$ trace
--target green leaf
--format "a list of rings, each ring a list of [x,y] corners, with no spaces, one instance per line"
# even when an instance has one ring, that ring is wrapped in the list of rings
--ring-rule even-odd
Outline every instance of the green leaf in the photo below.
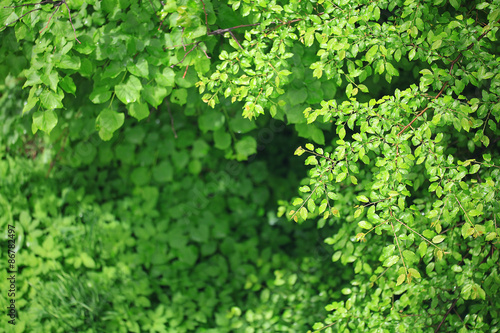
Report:
[[[366,221],[360,221],[359,223],[358,221],[358,226],[363,229],[370,229],[374,226],[372,224]]]
[[[126,70],[122,62],[118,61],[113,61],[107,66],[106,66],[102,74],[101,78],[104,79],[115,78],[119,75]]]
[[[108,87],[100,87],[98,88],[94,88],[94,89],[90,95],[89,98],[93,103],[98,104],[104,103],[110,99],[112,94]]]
[[[450,0],[450,4],[456,9],[458,10],[460,6],[459,0]]]
[[[29,111],[38,103],[39,99],[39,97],[35,96],[36,87],[32,87],[29,94],[28,99],[25,105],[24,105],[22,113],[24,114],[25,113]]]
[[[144,57],[140,57],[137,61],[136,63],[131,63],[127,66],[127,70],[132,74],[136,76],[141,77],[148,78],[149,74],[149,71],[148,62]]]
[[[367,52],[365,58],[367,62],[372,63],[375,55],[377,54],[379,47],[378,45],[373,45]]]
[[[215,146],[215,147],[219,149],[224,150],[230,147],[231,143],[231,136],[229,133],[228,134],[224,128],[220,128],[219,130],[214,131],[213,135]]]
[[[36,128],[41,130],[49,134],[52,130],[57,124],[58,123],[58,119],[57,115],[54,110],[46,110],[48,111],[36,112],[33,115],[33,124]]]
[[[353,89],[353,87],[352,83],[349,83],[346,88],[346,93],[347,97],[351,97]]]
[[[181,247],[178,249],[179,253],[179,261],[188,265],[188,266],[192,266],[196,263],[198,256],[199,251],[197,247],[193,245],[188,245],[190,246],[185,246]]]
[[[418,251],[418,252],[420,256],[420,257],[424,257],[427,251],[427,249],[428,247],[426,242],[424,241],[422,241],[419,246]]]
[[[99,132],[100,137],[105,141],[110,140],[113,135],[113,133],[117,130],[123,125],[124,121],[124,114],[108,109],[103,109],[100,113],[96,120],[96,127]]]
[[[128,79],[126,84],[120,84],[115,86],[115,91],[117,98],[125,104],[129,104],[137,101],[140,97],[140,93],[143,88],[141,83],[139,79],[132,75]]]
[[[466,131],[469,132],[470,128],[469,120],[466,118],[462,118],[460,123],[461,123],[462,128]]]
[[[360,195],[356,197],[357,200],[362,202],[367,203],[369,202],[369,200],[366,196],[362,195]]]
[[[433,50],[437,49],[441,46],[442,42],[442,39],[437,39],[439,40],[435,40],[432,44],[431,49]]]
[[[64,97],[50,90],[45,90],[41,93],[40,98],[41,105],[48,109],[49,109],[63,108],[62,99]]]
[[[92,257],[89,256],[86,252],[82,252],[80,255],[80,257],[82,260],[83,265],[88,268],[95,268],[95,262]]]
[[[306,220],[307,218],[308,212],[306,208],[304,207],[302,207],[299,211],[299,213],[302,219]]]
[[[363,84],[359,84],[358,87],[363,93],[368,93],[369,91],[368,87],[367,86]]]
[[[392,76],[399,76],[399,72],[396,69],[391,63],[387,62],[386,65],[386,69],[387,73],[391,75]]]
[[[251,155],[255,154],[257,151],[257,143],[255,139],[253,137],[249,136],[245,136],[239,141],[235,144],[235,150],[237,155],[236,156],[239,161],[245,160]]]
[[[173,168],[172,163],[166,160],[164,160],[154,167],[152,170],[153,179],[154,179],[159,182],[171,182],[173,179]]]
[[[412,262],[418,262],[418,259],[415,253],[411,251],[407,250],[404,250],[403,252],[403,256],[407,261],[411,263]]]
[[[345,128],[346,127],[342,126],[339,131],[339,135],[338,133],[340,139],[343,140],[345,138],[346,132]]]
[[[417,278],[421,278],[421,276],[419,272],[415,269],[413,268],[409,268],[408,271],[410,275],[411,276]]]
[[[441,243],[445,238],[446,237],[442,235],[438,235],[434,237],[433,236],[432,242],[436,244]]]
[[[133,102],[135,103],[128,104],[127,107],[129,114],[130,115],[135,118],[139,121],[148,117],[150,113],[147,104],[138,102]]]
[[[310,187],[306,185],[305,186],[301,186],[299,189],[300,192],[302,192],[306,193],[311,191]]]
[[[59,82],[59,86],[66,92],[75,95],[76,90],[76,86],[71,76],[67,75]]]
[[[166,88],[158,86],[154,87],[155,86],[146,86],[142,92],[142,95],[145,101],[151,105],[152,107],[157,108],[163,101],[170,91],[166,89]]]
[[[347,174],[348,173],[344,172],[339,174],[338,174],[336,178],[336,182],[340,182],[344,180],[346,178]]]
[[[305,161],[305,165],[317,165],[318,163],[318,162],[316,158],[317,157],[312,155],[308,157]]]
[[[397,286],[398,286],[402,284],[406,279],[406,274],[400,274],[397,279],[396,287]]]
[[[384,261],[383,266],[388,267],[390,267],[397,263],[399,261],[400,257],[396,255],[392,255],[394,256],[391,256]]]
[[[66,55],[61,56],[61,58],[58,64],[57,65],[58,68],[67,69],[77,70],[80,68],[81,64],[80,57],[76,56],[70,56],[66,54]]]
[[[183,105],[186,104],[187,100],[187,95],[188,97],[187,91],[186,89],[180,88],[181,89],[176,89],[172,92],[171,97],[171,101],[179,105]]]
[[[497,238],[497,234],[496,232],[492,232],[488,234],[485,238],[486,241],[491,241]]]
[[[202,132],[215,131],[221,128],[225,122],[225,118],[223,113],[219,111],[213,110],[206,110],[198,119],[198,125],[200,129]]]
[[[167,67],[165,67],[161,73],[162,74],[158,74],[155,76],[155,80],[160,86],[167,87],[174,87],[175,85],[175,73],[171,68]]]
[[[289,99],[292,106],[293,106],[304,103],[306,100],[308,95],[307,90],[304,86],[303,88],[299,89],[291,89],[288,93],[287,95]]]
[[[135,168],[130,175],[130,178],[133,183],[137,186],[143,186],[150,182],[150,176],[149,169],[145,167],[138,167],[140,168]]]
[[[305,149],[301,147],[299,147],[295,150],[294,155],[301,156],[305,151]]]
[[[246,118],[243,117],[241,113],[237,113],[236,115],[229,120],[229,125],[231,130],[236,133],[242,133],[240,134],[246,133],[256,128],[258,128],[257,127],[254,120],[250,120]]]
[[[480,168],[480,165],[479,164],[475,164],[473,165],[472,165],[470,169],[469,174],[474,174],[478,172]]]
[[[57,72],[55,71],[54,71],[44,75],[41,78],[43,83],[48,86],[55,92],[57,91],[57,87],[59,82],[59,76]]]

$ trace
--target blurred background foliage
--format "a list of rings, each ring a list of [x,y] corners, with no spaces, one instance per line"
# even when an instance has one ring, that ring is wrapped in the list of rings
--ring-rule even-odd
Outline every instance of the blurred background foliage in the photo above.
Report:
[[[168,112],[154,112],[149,119],[139,123],[129,119],[110,142],[103,142],[96,133],[73,143],[68,132],[54,130],[50,136],[31,135],[31,120],[18,116],[22,106],[22,92],[17,85],[11,85],[1,99],[2,146],[0,170],[2,225],[16,221],[19,251],[16,258],[18,268],[17,293],[18,319],[15,331],[143,332],[185,332],[189,331],[224,332],[239,330],[256,332],[281,331],[295,332],[305,330],[326,315],[324,305],[334,292],[328,287],[342,282],[338,267],[327,263],[332,255],[320,242],[325,236],[312,225],[292,226],[283,218],[277,218],[275,210],[277,199],[288,199],[305,171],[302,165],[288,161],[300,139],[281,122],[266,121],[262,128],[270,130],[268,139],[257,156],[246,162],[226,160],[220,150],[213,146],[213,138],[197,129],[198,117],[182,115],[182,111],[173,106],[178,139],[173,136]],[[259,142],[259,129],[247,132]],[[5,319],[1,325],[7,327]]]

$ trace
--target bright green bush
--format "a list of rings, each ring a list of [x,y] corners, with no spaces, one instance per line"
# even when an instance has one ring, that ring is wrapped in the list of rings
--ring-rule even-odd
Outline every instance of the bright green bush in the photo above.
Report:
[[[162,3],[121,0],[41,4],[33,7],[4,0],[3,24],[0,73],[6,93],[2,98],[3,133],[2,170],[3,175],[2,225],[16,222],[25,233],[26,248],[19,251],[19,261],[33,281],[24,285],[19,322],[35,322],[49,330],[79,329],[125,331],[302,331],[451,332],[495,332],[499,330],[498,226],[500,157],[499,152],[500,86],[498,30],[500,17],[499,2],[431,1],[237,1],[181,0]],[[319,237],[310,237],[315,227],[328,247],[320,247],[332,261],[324,262],[311,251]],[[301,163],[311,168],[299,185],[302,170]],[[299,224],[282,224],[285,216]],[[109,291],[94,287],[109,284]],[[276,217],[274,202],[280,200]],[[289,159],[293,152],[302,158]],[[299,196],[292,198],[298,184]]]

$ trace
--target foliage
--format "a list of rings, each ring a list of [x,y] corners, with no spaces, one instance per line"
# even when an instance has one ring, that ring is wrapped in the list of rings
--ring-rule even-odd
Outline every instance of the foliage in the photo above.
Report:
[[[275,196],[266,184],[273,183],[288,193],[293,187],[274,169],[268,168],[265,161],[257,160],[248,165],[224,160],[219,149],[200,143],[210,139],[210,135],[193,131],[197,117],[175,118],[180,122],[192,123],[189,127],[178,131],[179,140],[174,139],[167,112],[157,117],[162,126],[152,121],[135,126],[129,122],[122,131],[122,139],[103,143],[95,132],[94,145],[66,148],[59,160],[51,159],[61,147],[41,142],[30,145],[20,141],[26,136],[20,134],[0,163],[1,184],[0,207],[2,212],[1,225],[16,223],[19,249],[16,260],[19,266],[17,289],[18,322],[15,327],[18,332],[72,331],[99,332],[185,332],[195,330],[210,332],[263,331],[276,330],[288,332],[302,331],[325,316],[324,304],[328,303],[329,286],[341,282],[333,267],[321,267],[330,256],[314,256],[317,233],[312,227],[295,228],[277,219],[268,200]],[[1,138],[9,138],[30,128],[20,117],[10,117],[10,127],[4,131]],[[204,169],[193,177],[193,164],[198,158]],[[52,160],[57,164],[46,178]],[[22,99],[10,107],[20,109]],[[85,160],[94,155],[90,167]],[[8,277],[3,268],[2,282]]]
[[[22,113],[32,115],[31,133],[46,132],[33,138],[23,133],[27,123],[8,114],[3,134],[19,152],[33,141],[43,155],[33,161],[3,151],[4,171],[13,160],[23,168],[25,178],[13,178],[7,198],[31,196],[42,188],[54,203],[22,202],[10,218],[30,215],[44,207],[57,222],[43,224],[38,233],[49,232],[48,256],[57,271],[68,267],[104,270],[96,274],[84,273],[90,285],[112,281],[112,295],[81,292],[88,299],[110,299],[109,314],[92,329],[152,330],[271,330],[297,331],[307,327],[328,331],[461,331],[494,332],[500,330],[498,261],[499,167],[500,73],[498,63],[499,2],[434,1],[425,3],[410,1],[238,1],[178,0],[164,3],[120,1],[63,2],[17,7],[9,0],[1,4],[12,7],[0,21],[12,27],[2,32],[1,64],[0,73],[7,87],[20,94],[16,79],[22,80],[25,97]],[[283,148],[269,160],[280,160],[295,139],[281,144],[276,119],[293,125],[295,134],[310,141],[295,151],[311,169],[290,204],[282,200],[277,214],[299,222],[293,228],[317,227],[331,234],[324,240],[333,251],[331,264],[311,263],[300,248],[292,258],[283,250],[291,241],[263,221],[275,221],[268,199],[287,199],[291,182],[277,181],[269,162],[252,162],[235,172],[235,166],[264,148]],[[65,246],[64,240],[89,233],[80,230],[82,216],[92,216],[88,222],[103,233],[83,249],[81,241]],[[83,287],[69,274],[64,285],[79,291]],[[328,315],[317,317],[316,303],[324,299]],[[56,327],[53,318],[40,322],[46,328]],[[343,265],[341,277],[326,273]],[[25,188],[29,177],[35,177],[37,186]],[[16,103],[4,98],[2,110]],[[35,170],[48,169],[46,181]],[[242,294],[242,286],[261,295]],[[71,201],[55,203],[63,193]],[[104,267],[114,267],[121,275],[105,271]],[[80,317],[70,321],[88,327]],[[285,312],[288,305],[298,312]],[[303,272],[303,280],[293,271]],[[59,262],[60,252],[67,260]]]

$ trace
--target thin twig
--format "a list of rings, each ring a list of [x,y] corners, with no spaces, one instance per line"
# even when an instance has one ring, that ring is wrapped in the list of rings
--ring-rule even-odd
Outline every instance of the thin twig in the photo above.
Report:
[[[6,6],[3,8],[16,8],[29,6],[33,6],[41,4],[55,4],[58,2],[51,0],[45,0],[37,3],[31,3],[18,5],[12,6]]]
[[[205,20],[207,31],[207,32],[211,32],[210,31],[208,24],[208,16],[206,11],[205,4],[203,0],[200,0],[202,3],[205,16]]]
[[[404,261],[403,255],[400,247],[398,238],[395,231],[394,226],[391,220],[390,221],[390,222],[393,232],[400,255],[403,265],[405,272],[405,279],[407,278],[408,274],[408,270]],[[390,212],[390,213],[392,217],[392,209]],[[409,284],[409,281],[408,282]]]
[[[232,27],[223,29],[219,29],[212,31],[211,32],[208,26],[208,18],[207,20],[208,15],[206,10],[205,5],[203,0],[200,0],[202,3],[206,21],[207,34],[208,36],[213,35],[221,35],[227,32],[231,32],[233,30],[241,28],[257,26],[261,25],[261,23],[242,25]],[[273,24],[278,25],[274,28],[276,28],[280,26],[295,23],[304,20],[304,19],[300,18],[302,19],[295,19],[285,22],[271,22],[271,24]],[[319,16],[320,16],[324,14],[324,12],[320,13],[314,15]]]
[[[41,8],[38,8],[31,10],[24,14],[20,17],[17,19],[7,24],[5,24],[5,28],[6,27],[12,24],[17,22],[23,18],[25,16],[33,12],[41,10]],[[11,7],[3,7],[6,8],[13,8]]]
[[[80,44],[82,43],[78,40],[78,39],[76,35],[76,31],[74,25],[73,26],[70,10],[67,4],[66,0],[63,1],[63,2],[65,5],[68,11],[69,19],[71,25],[74,31],[75,40]]]
[[[442,320],[434,332],[435,333],[437,333],[440,329],[442,325],[446,319],[449,314],[456,304],[459,298],[456,298],[453,302],[451,306],[445,314]]]
[[[393,216],[395,219],[397,221],[411,231],[419,236],[420,238],[436,248],[436,249],[441,250],[442,250],[441,248],[437,246],[415,230],[397,218],[398,217]],[[448,252],[443,252],[446,253]]]
[[[238,41],[236,37],[235,36],[231,30],[230,32],[229,32],[232,37],[236,42],[241,49],[244,50],[244,49]]]
[[[49,0],[45,0],[37,3],[32,3],[13,6],[7,6],[3,8],[14,8],[39,5],[52,4],[55,8],[50,17],[46,25],[40,32],[41,33],[46,29],[47,29],[50,23],[52,18],[62,5],[63,4],[65,5],[68,11],[69,20],[71,25],[74,32],[76,42],[81,43],[78,39],[76,34],[76,30],[72,22],[71,12],[67,4],[66,0],[56,1]],[[29,11],[14,21],[4,25],[7,26],[17,22],[27,15],[33,12],[41,10],[43,8],[39,7]]]
[[[257,23],[253,24],[241,25],[223,29],[218,29],[214,31],[208,32],[207,31],[207,35],[221,35],[227,32],[231,32],[233,30],[246,27],[258,26],[262,23]],[[208,31],[208,28],[207,29]]]
[[[59,9],[62,3],[61,3],[57,5],[56,6],[55,10],[54,10],[49,18],[49,19],[46,26],[41,30],[40,31],[39,33],[41,33],[46,29],[47,29],[53,16]]]
[[[415,118],[398,133],[399,137],[407,128],[411,126],[411,124],[423,114],[430,107],[427,107],[419,113]],[[449,73],[450,75],[452,71],[455,64],[462,58],[464,52],[460,52],[456,58],[452,61],[450,65]],[[439,93],[433,98],[436,99],[441,96],[444,91],[445,88],[448,84],[448,82],[449,81],[445,82]],[[483,33],[478,37],[477,42],[481,41],[480,40],[486,36],[486,34],[492,29],[489,29]],[[472,42],[467,48],[467,50],[469,50],[474,46],[474,42]]]
[[[189,46],[197,43],[199,42],[191,42],[193,43],[185,44],[179,44],[168,47],[164,47],[163,50],[165,51],[169,49],[173,49],[181,46]]]
[[[174,136],[177,140],[178,137],[177,134],[175,130],[174,124],[174,120],[171,112],[170,105],[169,101],[167,99],[166,104],[167,104],[167,108],[171,121],[171,127],[174,134]]]
[[[181,64],[185,59],[189,53],[190,53],[195,49],[196,49],[201,42],[202,41],[197,41],[199,42],[196,42],[192,48],[186,53],[185,54],[181,61],[177,63],[170,66],[172,68],[173,68],[177,65]]]
[[[202,48],[201,49],[205,55],[208,59],[211,59],[210,55],[209,57],[206,51]]]
[[[416,116],[415,116],[413,120],[401,130],[398,134],[398,136],[399,136],[419,118],[424,112],[430,108],[429,106],[424,109]],[[439,92],[434,98],[435,99],[439,98],[444,91],[445,87],[447,86],[448,82],[445,82],[445,83]]]
[[[49,0],[45,0],[37,3],[32,3],[24,4],[13,6],[6,6],[4,7],[5,9],[10,8],[16,8],[23,7],[40,5],[45,4],[54,4],[55,2],[56,1]],[[7,26],[17,22],[25,16],[33,12],[41,10],[43,8],[39,7],[41,8],[36,8],[27,12],[17,19],[7,24],[4,25]]]
[[[157,11],[156,7],[154,5],[151,0],[149,0],[149,2],[151,6],[155,12]]]
[[[336,324],[338,322],[334,322],[334,323],[329,324],[320,329],[313,332],[314,333],[320,332],[321,331],[332,326]]]
[[[182,28],[181,41],[184,51],[186,52],[186,47],[184,43],[184,39],[183,35],[184,37],[184,32],[185,28]]]

